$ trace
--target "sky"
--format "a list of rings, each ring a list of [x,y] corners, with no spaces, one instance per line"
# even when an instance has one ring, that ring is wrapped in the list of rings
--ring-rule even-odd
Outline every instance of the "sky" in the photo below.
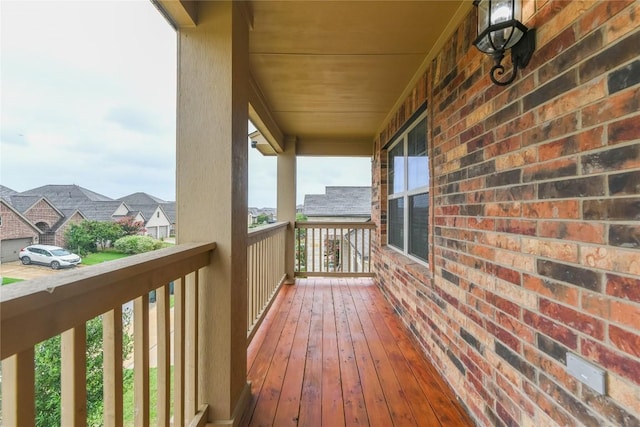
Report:
[[[175,200],[176,44],[176,32],[148,0],[108,1],[99,0],[66,1],[1,0],[0,5],[0,184],[19,192],[49,184],[76,184],[115,199],[141,190],[165,200]],[[335,159],[299,157],[298,162],[297,203],[303,203],[305,194],[322,194],[326,185],[370,185],[370,158]],[[263,157],[257,150],[249,149],[249,207],[276,207],[276,157]]]

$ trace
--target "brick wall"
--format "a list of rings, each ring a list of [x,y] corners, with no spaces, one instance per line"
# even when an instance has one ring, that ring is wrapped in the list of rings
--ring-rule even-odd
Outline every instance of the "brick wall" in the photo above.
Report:
[[[49,203],[44,200],[41,200],[36,203],[24,213],[24,216],[30,220],[33,224],[37,224],[43,222],[47,224],[49,228],[53,227],[62,217]]]
[[[55,246],[65,247],[66,243],[65,234],[68,229],[72,224],[76,224],[81,222],[85,220],[83,216],[76,211],[69,219],[56,230],[55,239]],[[68,249],[73,249],[72,247]]]
[[[560,425],[640,425],[640,1],[537,1],[529,0],[524,3],[525,24],[537,28],[537,49],[528,67],[506,89],[492,84],[487,75],[493,61],[470,45],[475,36],[475,10],[457,30],[377,140],[373,171],[372,219],[379,225],[374,241],[374,263],[380,287],[422,345],[423,349],[480,425],[535,426]],[[407,258],[386,247],[386,143],[424,101],[428,106],[432,184],[431,254],[428,267]],[[575,353],[607,370],[607,396],[599,396],[566,373],[566,352]]]
[[[22,238],[31,238],[37,243],[39,234],[12,210],[7,207],[4,203],[0,203],[0,215],[2,218],[2,223],[0,233],[3,240]]]

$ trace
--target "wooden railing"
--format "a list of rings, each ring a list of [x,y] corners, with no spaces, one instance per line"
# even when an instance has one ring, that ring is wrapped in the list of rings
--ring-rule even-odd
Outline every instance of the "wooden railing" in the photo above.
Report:
[[[285,261],[286,229],[290,225],[286,222],[282,222],[253,229],[248,232],[247,246],[248,314],[247,320],[249,341],[255,332],[278,290],[286,278]]]
[[[86,336],[87,322],[99,317],[103,326],[103,364],[104,416],[102,426],[123,426],[123,343],[132,329],[122,322],[133,312],[133,355],[134,425],[150,426],[150,331],[156,330],[157,357],[156,424],[180,426],[202,419],[208,408],[197,406],[198,374],[198,270],[209,264],[216,243],[182,245],[89,267],[85,267],[3,287],[0,306],[0,320],[2,371],[2,424],[8,426],[30,426],[35,424],[36,399],[45,397],[35,395],[35,369],[34,358],[38,343],[61,334],[61,397],[62,401],[61,426],[87,425]],[[150,316],[149,292],[156,290],[155,319]],[[173,344],[171,337],[171,311],[173,311]],[[174,290],[172,309],[170,302],[170,287]],[[173,375],[173,399],[170,394]]]
[[[295,223],[295,276],[339,276],[346,277],[373,276],[370,264],[371,252],[371,234],[375,229],[375,224],[370,222],[320,222],[304,221]]]

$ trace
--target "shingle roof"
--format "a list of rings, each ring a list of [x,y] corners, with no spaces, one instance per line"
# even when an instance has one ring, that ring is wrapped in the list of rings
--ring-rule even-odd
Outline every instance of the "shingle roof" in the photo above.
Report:
[[[176,203],[174,202],[166,202],[161,204],[161,206],[163,210],[168,217],[171,223],[175,224],[176,222]]]
[[[93,202],[112,202],[113,199],[77,185],[48,185],[36,188],[20,193],[22,195],[31,195],[44,196],[54,205],[61,210],[65,210],[78,209],[81,205]]]
[[[325,188],[325,195],[305,195],[303,214],[307,216],[360,217],[367,217],[371,215],[371,187],[347,186],[330,186]]]
[[[101,221],[111,221],[115,212],[123,202],[116,200],[110,200],[106,201],[87,201],[81,204],[76,208],[90,220]]]
[[[4,198],[18,211],[24,214],[26,210],[33,206],[38,201],[43,198],[43,196],[18,194],[14,194]]]
[[[124,201],[128,206],[137,205],[153,205],[157,206],[158,204],[169,203],[166,201],[161,199],[143,192],[137,192],[132,194],[118,198],[118,200]]]
[[[8,197],[15,194],[18,194],[18,192],[8,187],[1,185],[0,186],[0,198],[6,199]]]

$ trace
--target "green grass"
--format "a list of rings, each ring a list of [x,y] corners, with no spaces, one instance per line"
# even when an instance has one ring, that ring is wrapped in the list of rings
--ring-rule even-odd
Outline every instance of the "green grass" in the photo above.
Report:
[[[124,372],[123,388],[124,392],[123,397],[124,426],[134,426],[134,380],[133,369],[125,369]],[[150,406],[149,410],[150,414],[150,424],[155,425],[157,418],[157,368],[149,368],[149,372]],[[170,391],[171,395],[170,401],[171,409],[171,415],[173,412],[173,366],[171,366],[170,377],[171,387]]]
[[[95,253],[90,254],[82,258],[82,265],[93,265],[122,258],[129,256],[129,255],[124,253],[110,250],[108,251],[103,251]]]
[[[2,277],[2,285],[7,285],[12,283],[19,282],[23,281],[23,279],[14,278],[6,277]]]

